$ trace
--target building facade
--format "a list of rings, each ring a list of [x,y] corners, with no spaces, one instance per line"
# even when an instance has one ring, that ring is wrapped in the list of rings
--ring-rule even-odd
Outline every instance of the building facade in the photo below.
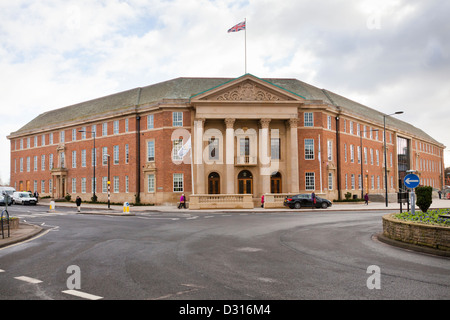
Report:
[[[359,197],[366,192],[374,199],[384,200],[386,176],[388,193],[392,201],[396,200],[396,192],[403,187],[402,182],[407,170],[416,170],[420,175],[422,184],[441,189],[444,182],[443,145],[421,130],[395,117],[387,115],[326,90],[317,88],[295,79],[263,79],[247,74],[236,79],[214,78],[179,78],[50,111],[40,115],[9,136],[11,144],[11,185],[18,190],[38,191],[40,195],[61,198],[69,194],[89,201],[95,192],[99,201],[106,201],[109,181],[111,201],[121,203],[126,201],[159,204],[176,203],[181,194],[185,194],[194,208],[246,207],[258,204],[262,195],[266,197],[267,206],[280,204],[286,194],[313,192],[331,200],[344,198],[347,193]]]

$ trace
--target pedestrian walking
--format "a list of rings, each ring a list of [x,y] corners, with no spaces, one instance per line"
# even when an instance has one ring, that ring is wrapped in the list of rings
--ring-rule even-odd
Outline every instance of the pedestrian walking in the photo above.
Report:
[[[365,203],[367,205],[368,205],[369,199],[368,193],[366,193],[364,197]]]
[[[178,209],[182,209],[180,208],[183,207],[186,209],[185,200],[186,202],[185,196],[183,193],[182,196],[180,198],[180,203],[178,207]]]
[[[263,209],[264,205],[264,193],[261,198],[261,206]]]
[[[311,196],[312,206],[313,210],[316,206],[316,196],[314,192],[312,192]]]
[[[78,195],[76,199],[76,204],[78,212],[82,211],[81,210],[81,203],[82,201],[80,197]]]

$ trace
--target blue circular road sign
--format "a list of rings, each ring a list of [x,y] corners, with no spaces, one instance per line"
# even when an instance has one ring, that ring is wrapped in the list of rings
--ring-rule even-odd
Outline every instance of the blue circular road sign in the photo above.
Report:
[[[420,179],[418,175],[414,174],[407,174],[404,179],[404,183],[407,188],[413,189],[420,185]]]

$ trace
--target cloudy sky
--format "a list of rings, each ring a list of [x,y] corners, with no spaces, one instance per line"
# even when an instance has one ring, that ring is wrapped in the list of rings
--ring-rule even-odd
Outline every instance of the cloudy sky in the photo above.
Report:
[[[327,89],[386,113],[402,110],[404,114],[398,117],[424,130],[437,140],[450,147],[450,24],[448,20],[450,1],[446,0],[173,0],[75,0],[0,0],[0,118],[2,122],[0,129],[0,178],[9,182],[10,146],[6,136],[37,116],[46,111],[114,93],[183,76],[194,77],[238,77],[244,74],[244,32],[226,33],[230,27],[247,18],[247,72],[259,77],[277,77],[296,78],[321,88]],[[450,166],[450,151],[445,151],[446,166]]]

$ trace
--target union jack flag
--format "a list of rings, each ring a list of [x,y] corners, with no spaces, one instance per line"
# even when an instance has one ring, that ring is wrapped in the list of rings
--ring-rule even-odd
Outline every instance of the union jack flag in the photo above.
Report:
[[[246,21],[242,21],[244,22],[239,23],[228,30],[228,33],[233,32],[237,32],[243,30],[245,30],[246,26]]]

